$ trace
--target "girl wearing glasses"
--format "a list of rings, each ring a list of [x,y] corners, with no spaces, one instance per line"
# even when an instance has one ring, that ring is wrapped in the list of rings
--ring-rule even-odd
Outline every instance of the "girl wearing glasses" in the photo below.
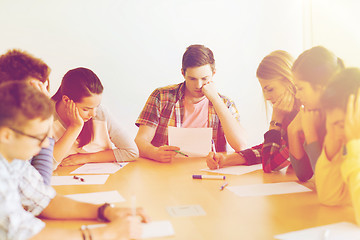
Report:
[[[132,160],[138,156],[138,151],[134,142],[104,108],[100,105],[103,91],[103,87],[97,75],[89,69],[85,68],[78,68],[70,70],[66,73],[62,80],[61,85],[56,93],[52,98],[55,102],[56,106],[56,112],[53,127],[54,137],[56,142],[54,148],[54,158],[62,166],[66,166],[82,164],[90,162],[119,162]]]

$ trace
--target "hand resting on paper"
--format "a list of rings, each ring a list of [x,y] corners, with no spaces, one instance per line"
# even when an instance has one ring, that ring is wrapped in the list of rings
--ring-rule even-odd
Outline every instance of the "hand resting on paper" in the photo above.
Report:
[[[77,153],[79,154],[74,154],[70,155],[63,160],[60,164],[60,166],[70,166],[84,164],[89,162],[89,154],[85,153]]]
[[[136,208],[136,216],[132,216],[133,213],[131,208],[120,208],[114,207],[116,208],[106,208],[104,214],[106,218],[110,220],[110,223],[106,225],[106,227],[95,229],[103,233],[99,234],[105,238],[103,239],[140,239],[142,231],[141,222],[146,223],[150,222],[150,217],[146,214],[142,208]]]
[[[218,153],[210,152],[207,156],[206,158],[207,166],[212,170],[224,167],[225,161],[225,155],[220,153]]]
[[[225,153],[217,153],[211,152],[207,155],[206,160],[207,166],[212,170],[220,168],[232,166],[241,165],[245,164],[246,162],[243,156],[238,153],[227,154]]]

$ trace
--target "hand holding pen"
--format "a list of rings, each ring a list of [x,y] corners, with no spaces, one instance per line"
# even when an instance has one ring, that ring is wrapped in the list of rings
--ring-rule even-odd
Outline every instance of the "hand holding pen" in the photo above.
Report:
[[[167,163],[171,162],[174,158],[177,153],[177,152],[174,151],[180,151],[180,147],[170,146],[165,145],[158,148],[157,149],[156,155],[157,155],[156,159],[160,162]]]
[[[176,147],[173,147],[178,149],[173,150],[175,149],[171,150],[186,157],[190,157],[188,155],[180,151],[180,148]],[[167,146],[169,145],[164,145]]]
[[[213,150],[213,151],[208,154],[206,158],[207,165],[209,168],[209,169],[213,170],[221,168],[224,166],[225,157],[224,155],[220,153],[216,153],[215,147],[213,142],[212,146]]]
[[[223,154],[215,154],[214,152],[210,152],[206,157],[206,162],[209,169],[214,170],[218,169],[223,167],[223,162],[225,158]]]

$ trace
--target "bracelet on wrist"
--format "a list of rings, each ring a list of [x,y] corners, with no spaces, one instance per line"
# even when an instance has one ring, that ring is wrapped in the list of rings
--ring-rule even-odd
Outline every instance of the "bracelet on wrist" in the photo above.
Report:
[[[97,218],[99,221],[108,222],[109,222],[109,219],[106,218],[104,214],[105,213],[105,209],[108,207],[114,208],[113,207],[115,206],[112,204],[106,203],[104,204],[98,208],[97,214]]]
[[[270,124],[270,126],[276,127],[274,126],[281,127],[282,127],[282,123],[280,123],[275,121],[271,121]]]

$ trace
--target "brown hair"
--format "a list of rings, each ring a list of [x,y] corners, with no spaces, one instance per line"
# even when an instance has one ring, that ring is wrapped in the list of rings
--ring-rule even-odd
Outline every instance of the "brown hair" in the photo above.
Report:
[[[330,83],[329,83],[321,97],[321,103],[323,108],[328,111],[337,108],[341,109],[346,113],[347,103],[350,95],[352,94],[356,95],[360,86],[360,68],[346,68],[335,75]]]
[[[52,101],[47,97],[39,91],[34,88],[28,84],[24,82],[12,82],[14,81],[0,84],[0,126],[12,126],[21,128],[27,121],[39,118],[42,120],[45,120],[51,117],[54,111],[54,105]]]
[[[79,67],[68,71],[64,76],[62,80],[61,84],[59,88],[52,98],[56,102],[61,101],[63,95],[67,96],[76,103],[81,102],[84,97],[92,96],[90,95],[95,94],[101,94],[103,91],[103,86],[99,78],[94,72],[89,69],[83,67]],[[78,137],[79,143],[78,147],[82,147],[90,143],[93,139],[93,119],[88,120],[90,121],[85,122],[82,130]]]
[[[344,68],[344,64],[342,60],[336,56],[330,51],[324,47],[320,46],[316,46],[312,48],[305,51],[298,57],[294,63],[292,68],[293,74],[299,76],[300,80],[308,82],[313,86],[318,85],[325,86],[330,80],[332,75],[338,71]]]
[[[13,49],[4,54],[0,56],[0,72],[2,72],[2,78],[0,82],[15,80],[20,81],[27,80],[27,78],[32,77],[39,80],[44,83],[47,82],[47,87],[49,91],[49,75],[51,70],[46,63],[44,63],[41,59],[37,58],[26,52],[17,49]]]
[[[208,48],[203,45],[190,45],[186,50],[184,54],[183,53],[182,64],[182,70],[185,75],[187,68],[196,67],[198,67],[209,64],[213,72],[215,69],[215,62],[213,54],[213,52]]]

